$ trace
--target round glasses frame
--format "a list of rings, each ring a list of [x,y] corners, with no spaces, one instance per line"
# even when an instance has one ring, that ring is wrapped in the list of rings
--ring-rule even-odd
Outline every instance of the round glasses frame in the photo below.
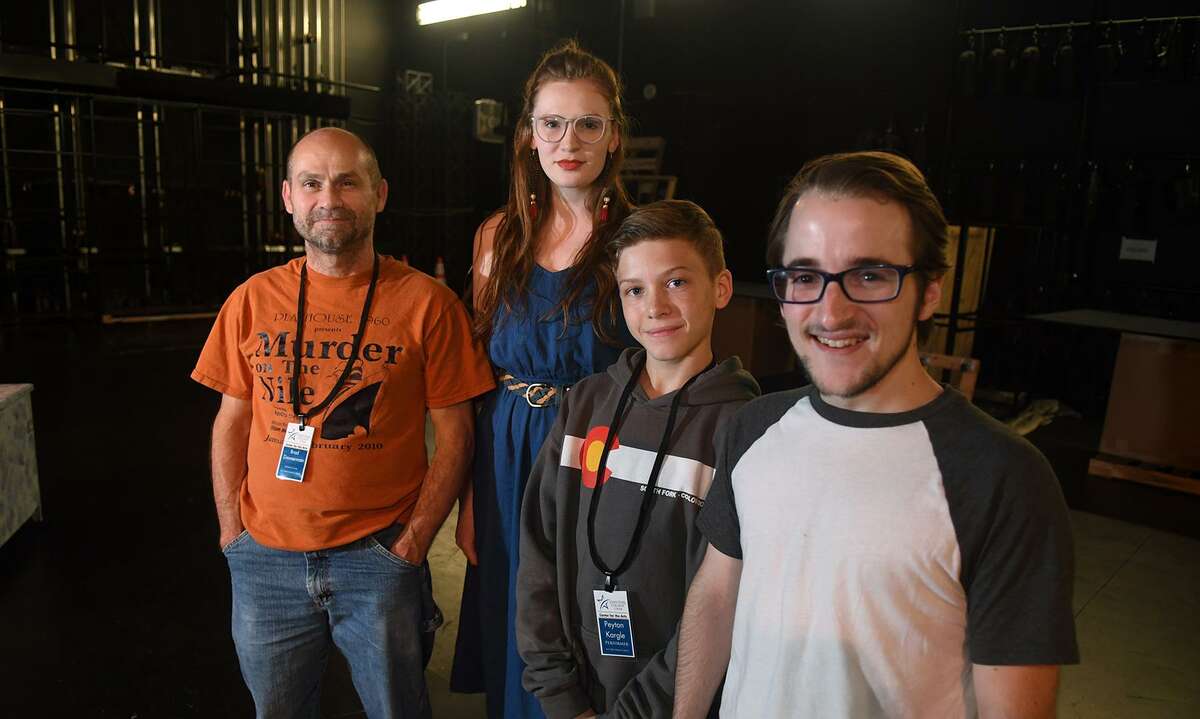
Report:
[[[869,304],[889,302],[895,300],[902,290],[905,277],[919,269],[913,265],[874,264],[853,267],[841,272],[830,273],[808,267],[793,267],[773,268],[766,271],[768,283],[777,301],[786,304],[816,304],[822,300],[827,289],[832,282],[838,284],[844,296],[850,301],[861,304]],[[857,299],[848,291],[843,279],[846,275],[871,269],[878,270],[886,269],[898,272],[895,292],[890,297],[871,299]],[[797,272],[816,275],[822,277],[822,284],[819,292],[813,300],[793,300],[782,297],[776,279]]]
[[[583,115],[571,118],[551,114],[540,116],[530,116],[531,125],[534,132],[543,142],[561,142],[565,137],[568,129],[574,131],[577,138],[586,144],[595,144],[603,140],[607,132],[609,123],[613,122],[615,118],[592,115]],[[581,120],[598,120],[601,124],[599,136],[593,140],[588,140],[580,136],[575,124]],[[538,120],[555,119],[561,122],[561,132],[555,137],[549,137],[545,134],[546,130]]]

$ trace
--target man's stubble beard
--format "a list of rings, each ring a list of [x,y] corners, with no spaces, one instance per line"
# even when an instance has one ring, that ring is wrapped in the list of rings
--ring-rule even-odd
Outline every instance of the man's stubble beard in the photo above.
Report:
[[[825,396],[832,396],[848,399],[856,398],[871,389],[888,376],[904,357],[915,339],[920,310],[918,303],[910,325],[907,342],[903,343],[895,354],[885,358],[880,362],[867,367],[859,381],[842,392],[835,393],[823,386],[816,375],[812,372],[806,357],[796,353],[810,380],[820,393]]]
[[[874,387],[886,377],[904,357],[908,350],[909,344],[905,343],[894,355],[879,363],[868,367],[859,381],[845,390],[836,392],[829,388],[823,386],[817,375],[813,373],[806,358],[801,356],[800,361],[813,384],[823,396],[834,396],[846,399],[856,398]]]
[[[373,217],[365,218],[362,222],[355,212],[344,210],[322,213],[315,210],[303,219],[294,216],[293,224],[304,242],[323,254],[336,255],[352,253],[363,247],[373,231]],[[330,215],[351,219],[350,227],[344,229],[330,228],[324,231],[317,231],[314,226],[317,221]]]

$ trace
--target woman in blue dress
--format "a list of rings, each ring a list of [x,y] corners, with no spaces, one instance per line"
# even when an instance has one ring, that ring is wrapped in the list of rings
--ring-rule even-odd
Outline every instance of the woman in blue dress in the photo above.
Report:
[[[536,699],[521,688],[522,668],[514,637],[514,594],[521,499],[532,464],[556,417],[559,397],[574,383],[613,364],[622,347],[632,343],[620,317],[606,254],[607,239],[631,208],[619,179],[628,122],[621,106],[618,77],[608,64],[568,40],[546,53],[525,84],[521,118],[515,130],[510,193],[505,208],[484,222],[475,235],[472,283],[476,335],[487,344],[499,387],[484,399],[476,424],[473,484],[460,505],[458,543],[469,559],[451,685],[453,691],[486,692],[488,717],[514,719],[544,716]]]

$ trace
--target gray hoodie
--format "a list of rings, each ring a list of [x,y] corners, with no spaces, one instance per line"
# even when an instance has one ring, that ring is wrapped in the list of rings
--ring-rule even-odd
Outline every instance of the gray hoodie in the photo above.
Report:
[[[604,587],[605,574],[594,565],[589,549],[587,520],[600,454],[623,389],[643,362],[643,349],[628,349],[607,372],[583,379],[565,395],[554,429],[545,441],[529,478],[522,505],[517,583],[516,639],[524,663],[523,685],[538,698],[548,718],[574,717],[588,709],[618,717],[670,717],[673,700],[677,631],[688,587],[702,559],[706,541],[694,524],[713,477],[715,433],[741,406],[759,394],[759,386],[735,356],[709,369],[684,389],[643,534],[628,569],[616,579],[620,589],[628,590],[636,659],[605,657],[600,652],[592,590]],[[608,460],[595,520],[596,547],[603,562],[613,569],[620,562],[634,532],[649,475],[660,446],[675,392],[649,400],[639,386],[627,402]]]

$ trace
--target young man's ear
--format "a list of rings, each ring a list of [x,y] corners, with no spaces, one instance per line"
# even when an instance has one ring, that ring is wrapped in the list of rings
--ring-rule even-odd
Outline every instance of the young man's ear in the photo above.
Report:
[[[918,319],[923,321],[931,318],[937,310],[941,302],[943,284],[945,276],[944,274],[932,279],[928,280],[925,285],[924,291],[920,300],[921,303],[918,315]]]
[[[732,299],[733,291],[733,285],[732,274],[727,268],[718,273],[714,280],[716,292],[715,297],[715,308],[719,310],[727,306]]]

